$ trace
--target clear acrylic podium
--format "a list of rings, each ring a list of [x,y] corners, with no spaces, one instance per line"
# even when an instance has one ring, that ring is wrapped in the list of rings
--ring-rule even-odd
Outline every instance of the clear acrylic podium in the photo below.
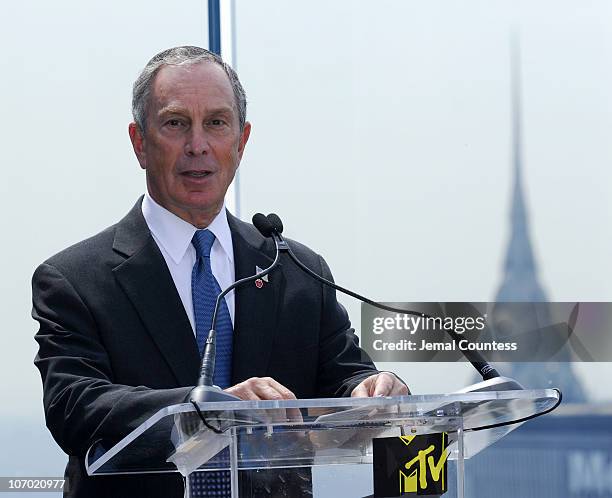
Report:
[[[239,471],[306,469],[321,477],[322,486],[305,487],[304,495],[325,496],[367,496],[373,494],[372,473],[372,438],[448,432],[449,496],[464,497],[464,460],[475,455],[516,428],[519,424],[488,428],[497,424],[520,420],[549,410],[559,402],[559,393],[554,390],[522,390],[442,395],[415,395],[398,397],[321,399],[270,401],[242,401],[199,404],[200,414],[190,403],[169,406],[160,410],[112,447],[106,448],[100,443],[91,447],[87,456],[87,471],[89,475],[179,472],[184,476],[197,472],[225,469],[231,470],[232,496],[248,496],[249,492],[239,491]],[[346,466],[356,466],[357,472],[347,473],[341,470]],[[185,497],[190,493],[187,483]]]

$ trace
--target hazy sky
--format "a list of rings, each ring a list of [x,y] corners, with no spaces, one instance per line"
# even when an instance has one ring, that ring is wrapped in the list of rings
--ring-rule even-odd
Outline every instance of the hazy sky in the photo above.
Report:
[[[344,2],[237,2],[237,66],[248,90],[253,131],[241,174],[243,218],[259,211],[277,211],[283,216],[287,233],[311,245],[326,257],[338,281],[378,299],[393,301],[493,300],[501,278],[504,253],[507,244],[511,181],[510,34],[517,33],[522,60],[524,185],[532,238],[542,284],[551,300],[610,300],[612,296],[611,269],[612,238],[606,228],[612,223],[612,66],[612,5],[608,2],[489,2],[485,1],[379,2]],[[402,365],[398,368],[419,392],[440,392],[461,387],[473,375],[467,365],[421,366]],[[577,369],[612,376],[609,365],[578,365]],[[594,398],[610,397],[608,389],[584,379]],[[359,317],[358,303],[343,298],[353,317]],[[263,10],[267,14],[255,31],[253,22]]]
[[[552,300],[611,300],[612,202],[612,4],[608,1],[365,1],[325,1],[237,0],[237,66],[248,95],[253,131],[241,169],[242,217],[248,220],[255,211],[276,211],[284,218],[287,234],[306,243],[325,256],[339,282],[383,301],[491,300],[496,293],[508,233],[511,137],[510,133],[509,40],[512,27],[518,31],[521,45],[524,104],[524,178],[533,242],[543,284]],[[203,2],[89,2],[40,0],[9,3],[3,9],[0,38],[4,47],[0,88],[5,98],[0,130],[4,181],[0,184],[5,271],[0,286],[6,355],[1,366],[3,404],[0,414],[41,416],[40,380],[33,366],[35,324],[30,318],[30,280],[34,267],[50,255],[120,219],[144,189],[144,180],[127,137],[131,84],[148,59],[159,50],[178,44],[206,45]],[[400,366],[415,392],[444,392],[462,387],[472,375],[468,365]],[[579,371],[612,375],[610,365],[579,365]],[[610,395],[605,388],[587,380],[588,390],[598,400]],[[343,299],[358,326],[359,305]]]

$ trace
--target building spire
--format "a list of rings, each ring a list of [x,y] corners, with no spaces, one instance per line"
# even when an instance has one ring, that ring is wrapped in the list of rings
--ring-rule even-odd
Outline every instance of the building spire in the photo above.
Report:
[[[512,162],[513,184],[511,211],[511,232],[504,265],[504,277],[496,298],[497,301],[545,301],[546,297],[537,279],[537,270],[529,233],[528,219],[523,190],[522,104],[520,61],[520,50],[517,36],[513,35],[511,39],[511,102],[512,124]]]
[[[511,39],[511,57],[512,147],[512,160],[513,186],[510,217],[511,227],[510,238],[506,253],[503,278],[495,302],[546,302],[547,298],[538,280],[536,264],[529,233],[528,217],[523,190],[522,108],[521,95],[520,58],[518,38],[515,34]],[[585,396],[581,383],[574,374],[569,358],[565,358],[565,363],[515,363],[507,365],[511,376],[527,387],[538,388],[557,386],[561,388],[565,400],[571,402],[584,402]],[[519,327],[525,330],[535,330],[539,323],[532,323],[528,312]],[[552,321],[544,304],[539,310],[543,323],[547,324]]]

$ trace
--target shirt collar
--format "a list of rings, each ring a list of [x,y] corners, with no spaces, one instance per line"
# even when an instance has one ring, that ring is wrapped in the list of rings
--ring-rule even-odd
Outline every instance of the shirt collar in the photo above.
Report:
[[[197,228],[169,211],[154,201],[147,191],[142,202],[142,212],[149,229],[177,265],[182,260],[190,245],[194,234]],[[217,241],[227,256],[231,264],[233,264],[233,250],[231,233],[224,204],[220,211],[207,228],[215,235]]]

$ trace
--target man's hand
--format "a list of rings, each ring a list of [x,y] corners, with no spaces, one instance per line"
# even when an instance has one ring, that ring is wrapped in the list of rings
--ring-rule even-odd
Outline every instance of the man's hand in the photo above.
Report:
[[[243,382],[225,389],[225,391],[243,400],[289,400],[296,399],[295,394],[271,377],[258,378],[260,377],[252,377]],[[288,421],[301,423],[303,421],[300,410],[296,408],[289,408],[285,409],[281,409],[261,411],[260,416],[263,421],[274,422]]]
[[[393,396],[406,395],[410,394],[408,387],[396,376],[389,372],[381,372],[367,378],[354,388],[351,394],[351,397],[365,397],[388,396]]]
[[[225,389],[225,391],[243,400],[271,400],[296,399],[296,397],[291,391],[271,377],[252,377],[245,381]]]

